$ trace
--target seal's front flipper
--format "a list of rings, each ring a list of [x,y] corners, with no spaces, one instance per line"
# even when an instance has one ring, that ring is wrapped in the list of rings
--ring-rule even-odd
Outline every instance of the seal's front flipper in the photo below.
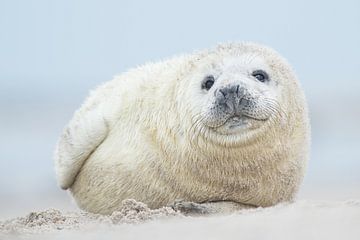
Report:
[[[208,207],[199,203],[189,202],[181,200],[175,200],[175,202],[169,206],[171,207],[176,211],[178,211],[184,214],[185,215],[195,216],[196,215],[203,215],[212,214],[211,209]]]
[[[175,202],[169,206],[176,210],[174,211],[179,211],[185,215],[193,216],[208,215],[218,214],[219,215],[224,214],[228,214],[244,209],[252,208],[255,207],[250,205],[229,201],[223,201],[207,202],[201,203],[189,202],[181,200],[175,200]]]

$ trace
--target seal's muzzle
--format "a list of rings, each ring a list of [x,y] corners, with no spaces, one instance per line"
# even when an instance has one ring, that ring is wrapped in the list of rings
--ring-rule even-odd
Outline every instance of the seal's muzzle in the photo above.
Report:
[[[243,114],[243,110],[251,107],[251,102],[246,98],[247,92],[246,88],[239,85],[228,85],[228,86],[218,89],[215,92],[216,102],[214,103],[218,106],[219,110],[230,115],[238,116],[242,116]]]

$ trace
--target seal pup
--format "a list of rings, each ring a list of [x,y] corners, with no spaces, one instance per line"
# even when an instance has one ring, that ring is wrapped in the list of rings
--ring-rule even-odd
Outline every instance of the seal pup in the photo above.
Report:
[[[252,43],[220,44],[215,48],[176,57],[156,63],[149,63],[131,70],[102,85],[93,91],[65,128],[56,148],[55,163],[58,182],[62,189],[69,189],[80,208],[94,213],[109,214],[121,208],[122,200],[130,198],[145,203],[152,209],[168,205],[187,213],[224,213],[248,207],[267,207],[281,202],[293,200],[302,181],[308,156],[310,136],[308,115],[305,97],[290,65],[275,51],[267,47]]]

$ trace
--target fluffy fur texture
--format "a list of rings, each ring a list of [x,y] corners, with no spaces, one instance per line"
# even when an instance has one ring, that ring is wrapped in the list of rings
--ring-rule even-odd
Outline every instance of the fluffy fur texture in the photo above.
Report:
[[[56,172],[60,186],[70,190],[80,208],[91,212],[107,214],[119,209],[124,199],[132,198],[145,203],[153,209],[170,204],[177,199],[199,203],[226,211],[249,205],[267,207],[283,201],[291,201],[297,192],[305,171],[309,148],[309,122],[305,98],[291,68],[286,61],[273,50],[253,43],[233,43],[220,45],[216,48],[177,57],[157,63],[150,63],[126,72],[96,89],[76,113],[64,131],[57,146],[55,157]],[[219,90],[233,86],[240,86],[240,90],[233,94],[231,102],[219,94]],[[265,70],[269,75],[270,81],[260,83],[251,73],[258,69]],[[208,90],[202,88],[204,79],[210,75],[215,77],[214,85]],[[242,99],[248,101],[242,106]]]

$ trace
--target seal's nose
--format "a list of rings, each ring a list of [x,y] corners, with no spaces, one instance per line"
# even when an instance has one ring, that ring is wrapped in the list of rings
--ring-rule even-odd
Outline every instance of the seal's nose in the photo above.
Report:
[[[218,89],[215,93],[216,101],[219,107],[223,109],[224,111],[229,112],[236,114],[240,114],[242,107],[242,99],[244,98],[245,92],[245,88],[241,86],[236,84],[237,85],[229,85]]]
[[[227,86],[223,88],[219,89],[219,91],[225,98],[227,97],[231,97],[231,95],[235,95],[235,97],[238,97],[239,91],[240,86],[238,85],[229,85],[231,86]]]

